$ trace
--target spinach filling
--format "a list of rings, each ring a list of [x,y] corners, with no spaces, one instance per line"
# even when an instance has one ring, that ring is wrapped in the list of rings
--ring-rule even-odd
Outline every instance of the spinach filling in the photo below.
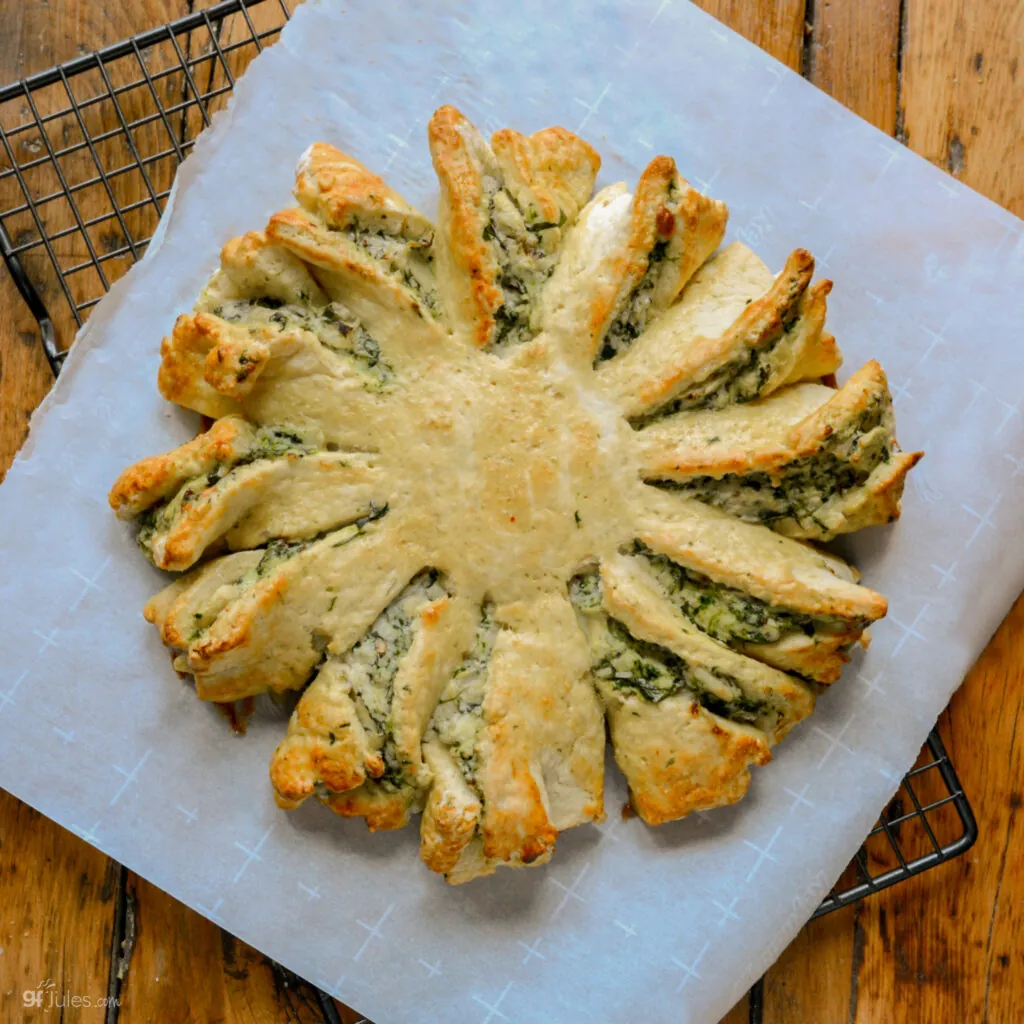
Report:
[[[629,294],[613,318],[607,330],[598,361],[602,361],[612,358],[628,349],[646,328],[652,309],[653,291],[666,261],[672,261],[668,254],[669,240],[658,240],[649,254],[647,267],[640,281]]]
[[[795,303],[791,308],[783,312],[778,330],[751,348],[742,350],[707,377],[650,416],[645,417],[646,421],[663,418],[677,412],[697,409],[719,410],[729,405],[745,403],[759,398],[774,370],[774,357],[780,345],[799,323],[799,308]]]
[[[600,611],[601,584],[597,573],[586,573],[570,581],[570,598],[585,621],[592,659],[592,673],[600,689],[625,692],[656,704],[669,697],[685,691],[710,712],[737,722],[764,726],[766,715],[781,717],[781,711],[768,700],[759,700],[746,694],[736,679],[721,670],[694,665],[660,645],[637,639],[620,621]]]
[[[811,637],[822,634],[847,632],[851,628],[863,628],[867,622],[846,620],[836,616],[810,615],[775,606],[737,589],[716,582],[653,551],[637,541],[632,553],[642,559],[651,570],[661,586],[681,611],[699,628],[719,641],[730,645],[775,643],[789,636],[800,635]]]
[[[379,616],[365,635],[346,655],[355,703],[363,725],[369,735],[379,737],[385,770],[374,782],[392,793],[408,785],[407,772],[410,763],[399,754],[393,736],[392,713],[395,691],[395,681],[402,661],[409,652],[419,630],[419,615],[428,604],[446,595],[439,571],[428,569],[418,574]]]
[[[198,476],[184,482],[173,496],[158,502],[138,515],[135,520],[138,530],[136,537],[137,544],[149,559],[153,560],[153,544],[157,535],[169,532],[177,519],[188,511],[199,497],[226,478],[235,470],[258,461],[314,454],[318,449],[311,438],[296,430],[285,426],[265,426],[258,429],[251,444],[232,461],[217,464],[209,473]]]
[[[465,781],[477,790],[478,756],[478,739],[483,726],[483,705],[486,694],[489,667],[499,628],[494,619],[492,605],[488,604],[482,608],[473,647],[453,673],[433,713],[429,728],[457,760]]]
[[[266,545],[258,562],[246,572],[227,583],[225,587],[236,591],[236,596],[240,596],[245,590],[272,574],[282,564],[328,537],[333,537],[331,548],[343,547],[362,533],[367,523],[386,514],[387,506],[364,518],[339,530],[329,531],[304,540],[273,539]],[[195,627],[188,638],[192,644],[204,634],[216,618],[216,614],[211,615],[208,608],[194,613]],[[313,645],[317,648],[318,641],[314,634]],[[225,605],[221,604],[218,608],[217,615]]]
[[[314,454],[318,449],[311,436],[295,428],[274,425],[259,427],[252,444],[240,458],[228,468],[234,468],[260,460],[273,459],[290,456],[297,457]],[[223,470],[223,465],[217,470]]]
[[[562,227],[567,219],[563,211],[557,223],[528,221],[508,190],[494,177],[486,174],[483,179],[488,221],[483,230],[483,239],[491,244],[499,267],[498,282],[503,294],[502,304],[494,313],[496,323],[493,344],[499,347],[525,342],[535,336],[539,327],[535,317],[541,291],[553,271],[557,261],[557,254],[551,251],[544,236],[545,231]],[[528,213],[537,214],[532,208]]]
[[[370,378],[375,388],[383,389],[395,379],[394,369],[382,358],[379,344],[348,307],[339,302],[331,302],[321,308],[281,302],[275,299],[263,298],[254,300],[233,300],[214,307],[210,312],[226,321],[252,327],[259,326],[272,326],[282,330],[297,328],[311,332],[329,350],[349,360],[355,368]]]
[[[760,471],[716,477],[708,475],[697,476],[685,481],[653,481],[656,486],[677,491],[750,522],[768,524],[791,519],[804,526],[813,524],[826,532],[829,528],[817,515],[826,503],[864,485],[875,470],[892,459],[893,445],[888,413],[890,406],[886,396],[876,395],[858,418],[833,433],[813,454],[793,460],[774,473]]]
[[[431,267],[433,257],[431,249],[433,238],[429,235],[421,239],[412,240],[391,234],[379,228],[369,228],[353,223],[344,231],[356,246],[376,261],[383,265],[388,273],[400,280],[405,287],[415,295],[419,303],[435,318],[440,312],[440,300],[433,282]]]

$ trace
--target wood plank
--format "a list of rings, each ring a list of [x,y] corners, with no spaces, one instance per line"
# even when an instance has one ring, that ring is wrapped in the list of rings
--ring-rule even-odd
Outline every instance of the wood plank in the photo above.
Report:
[[[98,1003],[107,996],[116,875],[112,862],[95,849],[0,790],[0,946],[0,1019],[36,1024],[59,1019],[71,1021],[103,1019]],[[36,997],[41,1001],[36,1007],[25,1005]]]
[[[112,861],[4,794],[0,806],[0,895],[13,912],[0,928],[0,994],[20,997],[22,989],[52,978],[55,990],[97,1000],[107,995],[118,868]],[[151,885],[128,874],[130,952],[121,992],[121,1020],[321,1021],[315,991]],[[4,81],[24,76],[190,12],[188,0],[153,0],[107,11],[84,2],[66,5],[55,18],[43,9],[16,10],[11,32],[0,35],[0,63]],[[5,471],[27,432],[28,416],[53,382],[39,347],[35,323],[4,273],[0,277],[0,467]],[[64,268],[100,257],[108,281],[116,280],[133,262],[129,257],[103,258],[126,246],[126,233],[138,242],[150,235],[158,217],[149,189],[159,194],[170,186],[178,162],[171,157],[145,164],[148,180],[135,168],[112,179],[112,192],[124,218],[109,217],[85,232],[74,231],[53,245]],[[111,103],[89,105],[90,97],[118,89],[119,112],[129,124],[156,111],[146,74],[133,55],[106,66],[107,82],[97,70],[74,80],[73,92],[90,136],[118,131],[121,121]],[[140,157],[167,150],[201,126],[193,103],[190,114],[172,110],[195,95],[183,73],[164,73],[179,62],[172,46],[164,43],[144,53],[146,70],[168,119],[154,118],[131,131]],[[95,145],[95,156],[84,146],[60,160],[65,179],[71,187],[97,176],[97,161],[108,174],[131,164],[131,152],[122,133]],[[36,131],[15,135],[15,158],[21,165],[45,154],[47,141],[57,151],[83,141],[78,119],[72,112],[49,123],[45,139]],[[66,342],[74,332],[74,322],[42,249],[24,260]],[[94,184],[76,192],[76,210],[84,222],[111,211],[105,189]],[[62,199],[39,208],[48,233],[75,228],[74,209]],[[33,198],[58,190],[61,184],[51,170],[24,170]],[[72,288],[77,301],[101,294],[103,286],[95,270],[78,272]],[[63,87],[53,87],[35,98],[43,118],[69,106]],[[213,51],[206,28],[190,33],[182,48],[188,60]],[[24,102],[0,109],[0,121],[8,131],[32,116]],[[224,83],[210,75],[210,60],[198,63],[193,78],[203,93]],[[0,210],[22,200],[20,190],[11,179],[0,185]],[[103,1019],[98,1010],[72,1006],[63,1013],[66,1021]],[[273,24],[273,4],[251,12],[258,32]],[[229,67],[237,74],[255,51],[254,47],[228,54]],[[32,218],[24,214],[11,233],[33,228]],[[339,1005],[345,1024],[359,1018]],[[19,59],[22,52],[34,55],[31,65]]]
[[[1019,812],[1024,791],[1024,600],[1020,598],[956,696],[940,727],[979,821],[981,836],[976,846],[965,856],[864,903],[866,942],[855,1022],[949,1020],[999,1023],[1024,1019],[1024,956],[1019,939],[1024,932],[1024,850]]]
[[[803,72],[813,83],[851,110],[888,134],[893,134],[896,128],[900,10],[900,0],[874,0],[870,4],[860,0],[831,0],[815,5],[813,26],[809,38],[809,65]]]
[[[997,640],[954,702],[946,729],[952,752],[979,813],[984,843],[970,857],[866,902],[861,911],[860,931],[836,914],[808,927],[769,975],[766,1020],[845,1019],[850,1012],[859,1020],[1021,1020],[1020,987],[1010,982],[1022,973],[1019,945],[1022,870],[1018,818],[1023,767],[1016,733],[1004,734],[1019,714],[1021,646],[1006,625]],[[963,2],[907,0],[907,45],[903,61],[903,119],[912,147],[1020,213],[1021,111],[1013,103],[1021,36],[1020,9],[1004,0],[982,10]],[[893,95],[894,62],[886,47],[894,15],[889,0],[861,6],[849,0],[835,0],[817,7],[806,72],[854,110],[888,131],[898,125]],[[86,48],[114,40],[168,16],[150,17],[154,3],[134,3],[128,12],[100,10],[82,1],[53,12],[16,6],[5,17],[5,32],[0,37],[0,67],[5,81],[72,56],[83,39],[99,37]],[[0,466],[5,469],[24,436],[28,413],[49,386],[49,372],[34,343],[34,325],[4,276],[0,275]],[[202,962],[175,943],[173,962],[183,978],[213,973],[210,985],[230,1019],[273,1020],[281,1004],[274,1000],[273,970],[245,947]],[[702,6],[792,67],[800,70],[803,54],[803,0],[780,3],[704,0]],[[217,930],[149,885],[134,882],[139,922],[165,920],[169,935],[195,935],[197,929]],[[68,978],[68,965],[52,959],[58,942],[75,951],[76,961],[91,949],[77,921],[46,930],[49,945],[25,954],[36,967],[57,961]],[[47,891],[61,891],[61,877],[79,877],[81,870],[55,876],[48,867],[30,901],[33,914],[46,909]],[[17,803],[7,797],[0,801],[0,834],[19,837]],[[126,990],[138,994],[137,1012],[149,1004],[146,973],[138,981],[129,973]],[[68,864],[102,856],[68,836]],[[231,986],[227,969],[242,963],[252,982]],[[0,995],[9,991],[9,960],[0,957]],[[89,255],[79,235],[60,254]],[[141,933],[134,966],[159,960],[142,953]],[[209,952],[209,936],[198,936],[194,948]],[[138,182],[123,200],[144,198]],[[740,1006],[728,1019],[738,1024],[746,1010]],[[1009,752],[1009,764],[998,763],[998,751]],[[244,1017],[243,1002],[252,999],[255,1008]],[[986,735],[986,751],[978,751],[978,735]],[[34,55],[33,68],[23,64],[26,52]],[[860,958],[864,965],[857,978],[852,967]],[[209,964],[221,962],[220,980]],[[954,921],[944,918],[950,900]],[[943,876],[958,871],[955,884]],[[971,921],[961,940],[961,923]],[[991,734],[997,720],[1003,732]]]
[[[903,58],[903,118],[907,140],[911,148],[1018,215],[1024,214],[1024,105],[1020,101],[1024,80],[1024,6],[1014,0],[991,0],[985,4],[966,0],[906,0],[906,34]]]
[[[830,1021],[844,1019],[850,1001],[851,979],[860,931],[857,915],[860,909],[856,906],[842,909],[806,925],[769,971],[765,977],[764,1023],[807,1021]]]
[[[36,325],[6,273],[0,271],[0,480],[27,434],[29,416],[50,387],[50,372],[39,346]],[[0,68],[4,82],[46,67],[53,48],[51,43],[35,43],[37,32],[47,33],[47,25],[23,5],[16,4],[4,13],[4,31],[0,33]],[[10,119],[18,116],[21,105],[0,105],[0,124],[10,127]],[[0,181],[0,208],[6,208],[9,186]],[[0,171],[8,165],[0,155]]]
[[[802,66],[805,34],[805,0],[694,0],[698,6],[794,70],[800,71]]]
[[[144,1024],[167,1021],[216,1021],[222,1024],[315,1024],[324,1020],[315,990],[206,919],[188,909],[146,881],[133,876],[130,885],[135,907],[135,947],[122,995],[119,1024]],[[347,1009],[342,1017],[343,1024],[351,1024],[361,1018]]]
[[[1024,1019],[1024,966],[1018,938],[1024,929],[1024,870],[1021,853],[1019,810],[1024,792],[1024,755],[1019,725],[1024,698],[1024,602],[1019,600],[940,721],[940,730],[978,817],[980,842],[967,856],[864,903],[866,945],[854,1021],[964,1020],[998,1022]],[[1019,103],[1018,69],[1024,60],[1024,11],[1019,4],[1002,2],[979,5],[960,0],[906,0],[899,118],[908,146],[1015,213],[1024,213],[1024,110]]]

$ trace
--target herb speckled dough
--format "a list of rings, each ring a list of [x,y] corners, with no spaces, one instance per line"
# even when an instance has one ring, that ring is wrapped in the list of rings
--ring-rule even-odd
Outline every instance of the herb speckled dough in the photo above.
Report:
[[[436,227],[362,163],[325,142],[312,145],[298,163],[294,206],[224,247],[218,270],[163,343],[158,385],[164,397],[216,421],[192,442],[129,467],[110,490],[111,506],[136,529],[140,548],[155,565],[181,574],[144,609],[201,699],[229,703],[268,692],[294,706],[269,772],[282,809],[312,798],[375,829],[401,828],[419,813],[423,862],[453,883],[549,860],[561,830],[602,819],[606,735],[639,815],[651,826],[740,799],[775,744],[812,712],[820,686],[836,682],[850,651],[887,607],[846,562],[808,543],[897,518],[904,476],[921,455],[899,452],[885,373],[872,361],[837,390],[838,345],[824,328],[829,281],[813,282],[814,258],[797,248],[776,277],[746,246],[722,246],[728,210],[689,185],[668,156],[655,157],[632,193],[621,182],[591,196],[601,160],[588,144],[563,128],[497,132],[489,141],[454,107],[434,114],[427,133],[441,194]]]

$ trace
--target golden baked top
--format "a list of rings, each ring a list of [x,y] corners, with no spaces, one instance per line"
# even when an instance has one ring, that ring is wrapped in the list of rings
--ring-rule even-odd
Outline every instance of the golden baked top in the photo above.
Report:
[[[848,651],[887,607],[843,561],[806,543],[897,518],[904,475],[919,457],[898,451],[886,376],[872,361],[837,390],[838,346],[823,327],[830,282],[812,283],[814,258],[798,248],[777,276],[739,243],[721,250],[727,207],[691,188],[668,156],[654,158],[632,194],[620,183],[591,196],[600,161],[592,147],[561,127],[526,136],[505,129],[486,141],[457,110],[446,106],[433,115],[427,134],[441,189],[437,227],[355,159],[321,142],[300,158],[294,191],[300,206],[275,213],[264,230],[230,241],[192,313],[181,315],[163,345],[159,385],[165,397],[217,421],[191,443],[128,468],[110,491],[113,509],[137,525],[139,545],[157,567],[183,573],[144,610],[203,699],[223,703],[294,692],[299,698],[269,771],[278,803],[292,808],[310,796],[375,828],[399,828],[420,811],[423,860],[453,882],[547,859],[561,829],[602,818],[605,726],[637,812],[651,825],[739,799],[773,745],[812,710],[818,688],[837,679]]]

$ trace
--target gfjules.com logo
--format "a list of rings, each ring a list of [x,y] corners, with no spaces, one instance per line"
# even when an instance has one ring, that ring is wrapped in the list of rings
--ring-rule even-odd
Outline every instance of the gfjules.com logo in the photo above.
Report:
[[[61,990],[52,979],[46,978],[33,989],[22,990],[22,1001],[24,1009],[36,1009],[45,1012],[52,1010],[60,1011],[69,1008],[104,1008],[121,1005],[117,997],[81,995],[72,993],[68,990]]]

